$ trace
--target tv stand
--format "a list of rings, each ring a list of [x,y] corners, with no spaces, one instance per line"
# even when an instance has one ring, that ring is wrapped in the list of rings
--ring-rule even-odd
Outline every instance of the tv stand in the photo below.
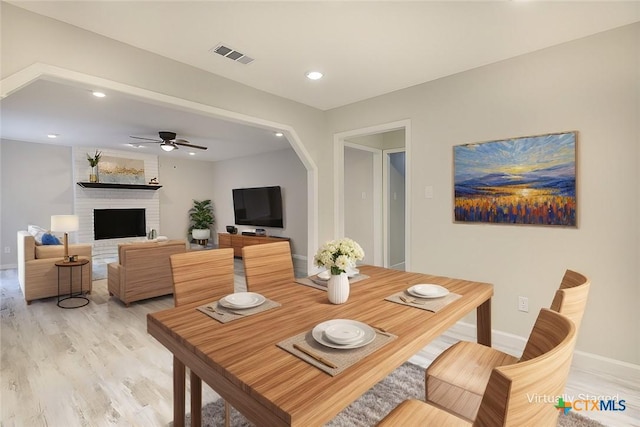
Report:
[[[242,258],[242,248],[245,246],[278,242],[285,240],[290,240],[289,238],[283,237],[261,236],[240,234],[218,233],[218,244],[219,248],[233,248],[235,257]]]

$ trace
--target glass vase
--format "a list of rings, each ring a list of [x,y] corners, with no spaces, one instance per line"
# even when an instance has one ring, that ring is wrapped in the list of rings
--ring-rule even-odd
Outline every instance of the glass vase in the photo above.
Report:
[[[92,166],[89,178],[89,182],[96,183],[100,182],[99,181],[99,172],[97,164],[96,166]]]

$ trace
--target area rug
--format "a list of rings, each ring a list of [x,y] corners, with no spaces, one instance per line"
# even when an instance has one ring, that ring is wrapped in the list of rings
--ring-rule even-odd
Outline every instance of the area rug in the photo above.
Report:
[[[374,426],[394,408],[404,400],[411,398],[424,399],[424,368],[409,363],[405,363],[340,413],[326,425],[330,427],[367,427]],[[223,399],[203,405],[203,425],[210,427],[224,425],[224,406]],[[601,423],[569,412],[569,415],[559,415],[558,422],[558,427],[605,427]],[[237,410],[231,409],[231,427],[250,427],[254,425],[248,422]],[[185,425],[190,425],[190,417],[188,413]]]

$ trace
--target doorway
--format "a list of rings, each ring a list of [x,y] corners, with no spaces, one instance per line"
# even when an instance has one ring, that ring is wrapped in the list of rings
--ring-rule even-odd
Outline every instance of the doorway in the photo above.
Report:
[[[406,151],[402,148],[397,149],[383,150],[383,207],[384,211],[383,220],[385,242],[383,246],[384,250],[384,266],[394,269],[405,270],[405,241],[406,195],[405,191],[406,185]]]
[[[409,121],[403,121],[334,135],[335,159],[335,237],[348,236],[359,242],[365,251],[365,263],[404,270],[409,268],[409,196],[408,161],[410,152]]]

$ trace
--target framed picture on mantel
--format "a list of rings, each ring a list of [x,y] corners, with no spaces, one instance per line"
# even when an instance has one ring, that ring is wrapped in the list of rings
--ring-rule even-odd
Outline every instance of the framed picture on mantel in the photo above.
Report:
[[[575,227],[577,223],[576,178],[576,157],[577,131],[571,131],[454,146],[454,222],[514,224]]]

